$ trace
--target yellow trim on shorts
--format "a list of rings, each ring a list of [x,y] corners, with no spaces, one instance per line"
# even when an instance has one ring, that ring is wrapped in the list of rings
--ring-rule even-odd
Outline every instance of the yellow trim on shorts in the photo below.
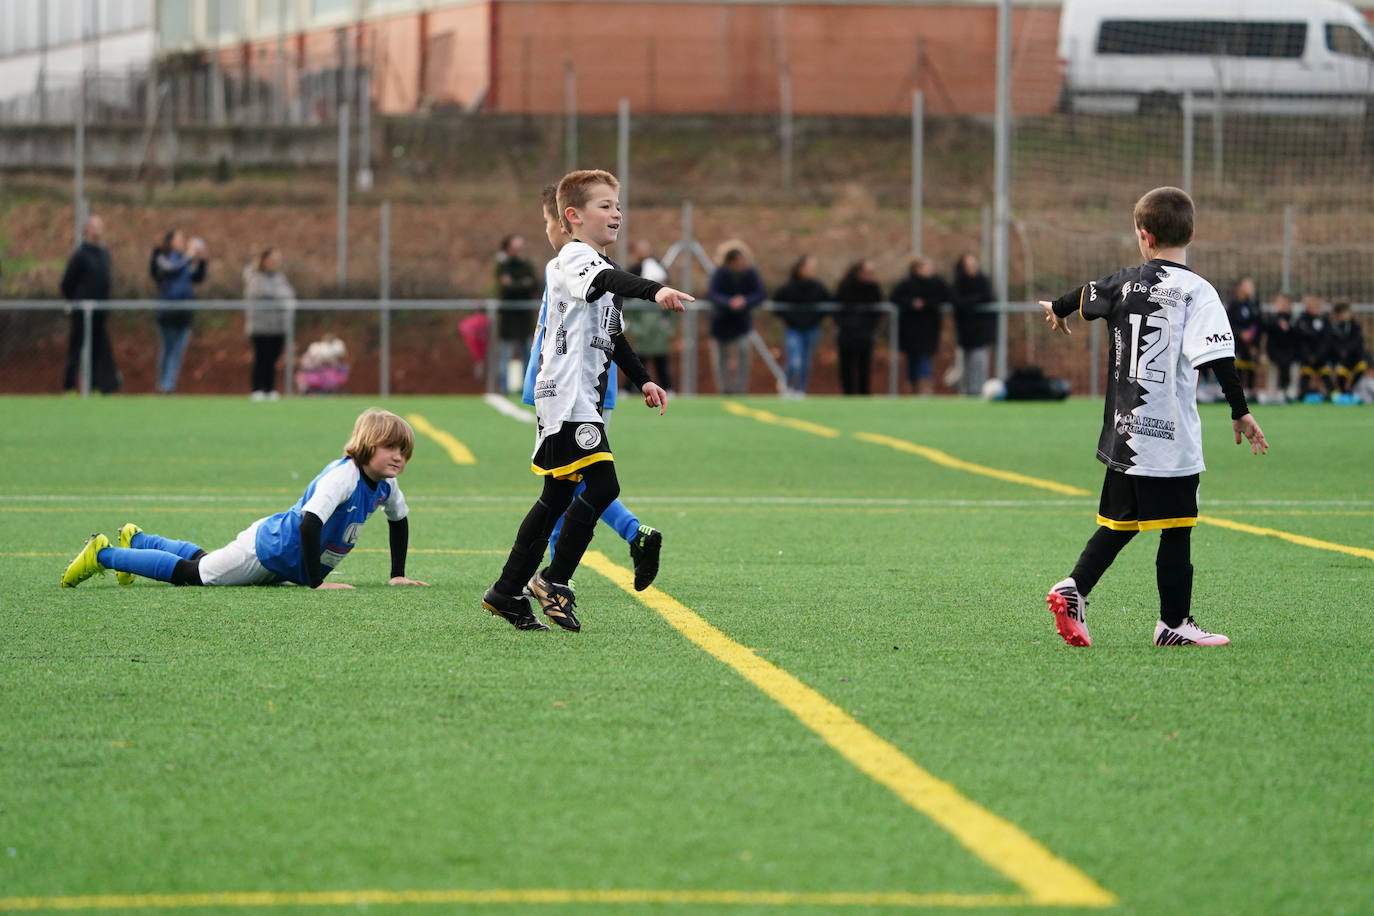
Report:
[[[1141,520],[1138,524],[1141,531],[1191,527],[1196,527],[1198,520],[1195,516],[1166,519]]]
[[[603,451],[587,455],[569,464],[553,469],[544,469],[531,462],[531,469],[536,475],[545,476],[551,476],[558,479],[568,478],[573,479],[580,479],[579,470],[591,464],[603,461],[613,461],[613,454],[607,451]]]
[[[1085,285],[1080,290],[1080,301],[1078,311],[1081,319],[1086,320],[1086,319],[1082,311],[1084,297],[1087,291],[1087,286]]]
[[[1098,514],[1097,523],[1101,526],[1117,531],[1143,531],[1185,527],[1195,527],[1198,520],[1196,516],[1165,519],[1133,520],[1123,521],[1110,519]]]

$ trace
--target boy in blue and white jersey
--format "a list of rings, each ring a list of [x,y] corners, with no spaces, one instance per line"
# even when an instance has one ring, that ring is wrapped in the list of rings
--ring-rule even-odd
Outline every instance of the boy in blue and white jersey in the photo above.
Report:
[[[95,534],[62,575],[62,585],[69,588],[106,569],[115,569],[119,585],[131,585],[137,575],[176,585],[269,585],[288,581],[314,588],[353,588],[346,584],[324,580],[354,547],[362,525],[380,508],[390,523],[391,585],[427,585],[404,576],[408,541],[408,508],[396,480],[413,454],[414,432],[406,421],[391,412],[372,407],[357,418],[343,457],[330,462],[309,484],[300,500],[288,510],[256,521],[223,548],[208,552],[195,544],[145,533],[132,522],[120,527],[118,548],[103,534]]]
[[[653,582],[658,572],[662,541],[661,531],[640,523],[636,515],[617,498],[601,514],[600,520],[611,528],[629,544],[635,576],[634,584],[635,590],[643,590]],[[547,312],[551,289],[562,290],[565,285],[558,270],[558,260],[556,256],[546,264],[544,291],[525,377],[522,402],[531,407],[536,406],[535,389],[539,366],[539,356],[547,323]],[[545,233],[556,255],[572,238],[558,217],[555,186],[546,186],[542,192],[541,203],[545,220]],[[612,361],[607,370],[607,385],[602,409],[605,414],[614,408],[618,390],[616,365]],[[550,537],[549,550],[554,551],[563,525],[563,517],[559,516]],[[585,481],[578,486],[577,494],[585,491]]]

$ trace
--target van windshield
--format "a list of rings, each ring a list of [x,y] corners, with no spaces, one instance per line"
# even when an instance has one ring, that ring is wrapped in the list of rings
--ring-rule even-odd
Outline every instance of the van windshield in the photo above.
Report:
[[[1370,60],[1374,60],[1374,51],[1359,33],[1353,28],[1347,25],[1327,23],[1325,27],[1327,47],[1334,53]]]
[[[1308,29],[1305,22],[1246,22],[1211,20],[1136,20],[1116,19],[1103,21],[1100,27],[1097,49],[1099,54],[1224,56],[1271,58],[1302,58]]]

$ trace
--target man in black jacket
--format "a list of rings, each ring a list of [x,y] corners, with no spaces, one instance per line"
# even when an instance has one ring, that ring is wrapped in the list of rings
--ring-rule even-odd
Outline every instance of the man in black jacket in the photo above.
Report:
[[[74,304],[86,301],[107,301],[110,297],[112,274],[111,259],[108,249],[102,245],[104,228],[103,221],[99,216],[91,215],[83,226],[83,242],[69,257],[60,286],[63,298]],[[108,312],[97,308],[92,315],[91,368],[92,372],[91,387],[105,394],[113,394],[121,388],[122,378],[117,369],[106,325]],[[64,391],[78,389],[85,324],[84,309],[72,307],[69,312],[69,342],[63,382]]]

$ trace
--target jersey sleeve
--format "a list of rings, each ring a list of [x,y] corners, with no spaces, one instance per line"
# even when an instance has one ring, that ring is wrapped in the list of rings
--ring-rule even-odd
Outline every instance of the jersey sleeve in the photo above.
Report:
[[[382,508],[386,518],[390,521],[400,521],[408,516],[408,507],[401,490],[393,478],[390,482],[391,492],[383,503]]]
[[[324,520],[328,520],[338,506],[348,500],[354,492],[360,477],[360,472],[354,462],[350,460],[340,464],[325,474],[318,480],[313,494],[302,508],[303,512],[309,512]]]
[[[1234,357],[1235,352],[1232,328],[1226,311],[1214,289],[1208,285],[1190,305],[1183,333],[1181,352],[1183,357],[1192,368],[1222,357]]]
[[[606,270],[612,269],[611,263],[584,242],[571,241],[559,253],[558,261],[563,278],[571,295],[576,299],[585,300],[597,276]]]
[[[1113,304],[1121,299],[1122,285],[1129,280],[1124,270],[1089,283],[1082,289],[1079,310],[1084,319],[1106,318],[1110,315]]]

